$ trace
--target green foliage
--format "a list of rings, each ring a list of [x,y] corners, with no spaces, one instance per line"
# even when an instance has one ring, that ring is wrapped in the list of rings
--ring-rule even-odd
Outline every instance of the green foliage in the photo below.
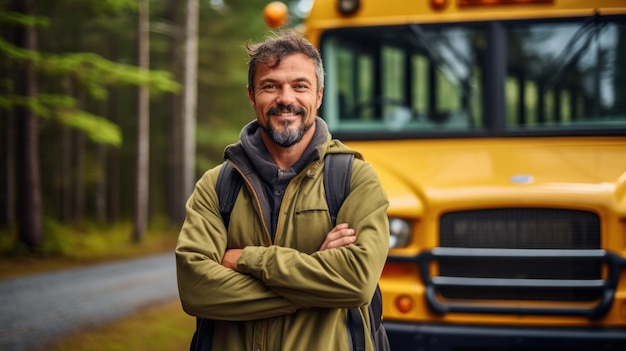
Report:
[[[14,65],[34,64],[40,73],[53,77],[73,77],[95,99],[106,99],[108,94],[107,88],[113,86],[126,85],[149,86],[152,93],[177,92],[180,88],[179,84],[174,80],[170,72],[161,70],[147,71],[128,65],[114,62],[92,52],[54,54],[35,51],[18,47],[0,38],[0,53]],[[75,100],[69,96],[57,94],[41,94],[35,97],[25,97],[13,94],[0,97],[0,107],[9,109],[15,106],[25,106],[41,118],[57,118],[61,123],[84,132],[93,142],[119,146],[123,142],[120,127],[104,118],[77,108]],[[23,26],[40,25],[48,25],[46,17],[32,17],[0,10],[0,22]],[[98,11],[117,11],[136,8],[136,1],[126,0],[109,0],[105,1],[81,2],[82,5],[91,4]],[[12,84],[8,82],[2,85],[11,88]]]
[[[58,111],[58,119],[64,124],[68,126],[73,127],[86,133],[91,140],[97,143],[106,144],[118,147],[122,145],[122,135],[119,126],[103,118],[78,109],[66,109]]]
[[[36,257],[66,255],[71,254],[71,250],[73,245],[67,233],[72,231],[70,228],[61,224],[54,220],[48,218],[43,221],[44,230],[46,234],[40,246],[36,247],[34,251],[19,240],[17,236],[17,232],[13,230],[7,230],[0,233],[0,253],[4,256],[11,256],[16,257],[36,255]]]
[[[0,107],[9,108],[16,106],[24,106],[28,108],[41,118],[55,118],[65,125],[75,128],[85,133],[93,142],[119,147],[122,142],[122,135],[119,126],[111,122],[106,119],[76,108],[76,100],[70,96],[64,95],[41,94],[35,98],[34,97],[14,96],[0,96]]]
[[[2,11],[2,8],[0,6],[0,24],[4,24],[24,26],[33,26],[44,27],[49,24],[49,19],[45,17],[39,16],[27,16],[23,14],[14,12],[6,11]]]
[[[36,249],[39,253],[45,256],[54,255],[59,255],[63,256],[72,254],[73,244],[71,236],[66,235],[71,232],[71,228],[63,225],[56,221],[50,218],[46,218],[43,223],[45,235],[42,245]]]
[[[71,7],[74,6],[87,7],[91,9],[95,14],[102,13],[118,13],[124,10],[136,10],[138,6],[137,0],[92,0],[88,1],[82,0],[65,0],[66,5]]]
[[[106,59],[101,56],[94,53],[72,53],[74,54],[54,55],[46,55],[44,58],[37,61],[38,65],[42,72],[52,75],[74,75],[92,95],[97,98],[102,99],[107,97],[106,90],[106,86],[131,84],[141,86],[149,86],[155,92],[177,92],[181,86],[172,79],[171,73],[166,71],[144,71],[134,66],[116,63]]]
[[[14,250],[16,240],[15,236],[15,228],[11,227],[7,227],[3,228],[0,228],[0,254],[4,254],[10,251]]]
[[[180,85],[174,81],[170,72],[161,70],[143,71],[137,67],[110,61],[97,54],[88,52],[82,53],[56,54],[46,54],[17,47],[0,38],[0,52],[8,58],[19,64],[30,62],[34,63],[41,72],[54,76],[72,75],[83,82],[93,96],[100,98],[106,98],[105,86],[129,84],[140,86],[148,86],[155,92],[176,92],[180,89]]]
[[[206,150],[199,154],[196,161],[196,171],[201,174],[204,171],[213,167],[217,164],[221,163],[223,159],[223,149],[228,145],[238,141],[241,127],[236,126],[214,125],[213,126],[199,125],[196,132],[196,137],[199,149]]]
[[[39,61],[41,58],[40,52],[29,50],[15,46],[0,37],[0,53],[8,59],[18,62]]]
[[[164,223],[153,222],[148,231],[145,242],[138,244],[132,242],[129,235],[132,231],[132,223],[126,221],[107,226],[98,225],[92,222],[86,222],[79,226],[67,224],[63,224],[51,217],[46,217],[43,222],[45,235],[42,244],[33,250],[27,247],[18,240],[16,231],[7,229],[0,231],[0,257],[61,257],[78,261],[108,260],[145,255],[162,252],[166,250],[173,250],[177,232],[166,228]]]

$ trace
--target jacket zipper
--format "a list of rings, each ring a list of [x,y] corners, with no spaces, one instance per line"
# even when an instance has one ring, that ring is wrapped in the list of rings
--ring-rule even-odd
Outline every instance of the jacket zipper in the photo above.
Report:
[[[263,216],[261,204],[257,194],[254,188],[247,178],[243,174],[240,168],[233,162],[231,162],[233,166],[237,171],[240,175],[246,184],[249,189],[250,189],[256,205],[256,209],[258,209],[257,215],[260,217],[266,238],[266,242],[267,242],[271,245],[272,243],[270,234],[267,226],[264,220],[264,216]]]

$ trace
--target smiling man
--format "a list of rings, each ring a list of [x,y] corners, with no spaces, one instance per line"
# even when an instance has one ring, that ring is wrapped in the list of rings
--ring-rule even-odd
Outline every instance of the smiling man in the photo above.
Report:
[[[364,321],[363,332],[368,336],[370,328],[367,306],[373,295],[386,258],[389,235],[386,213],[388,201],[376,174],[358,153],[331,137],[324,121],[316,115],[323,96],[323,65],[317,49],[295,31],[284,31],[261,43],[248,46],[248,96],[257,118],[242,129],[239,142],[225,148],[225,159],[244,180],[226,226],[223,221],[216,186],[222,165],[207,171],[199,181],[186,206],[187,217],[180,233],[176,251],[179,293],[184,310],[199,319],[190,350],[321,350],[348,351],[354,348],[347,321],[347,309],[359,307]],[[350,180],[350,191],[337,215],[337,226],[332,223],[324,194],[324,157],[339,153],[355,155]],[[372,339],[365,338],[366,350],[373,350]]]

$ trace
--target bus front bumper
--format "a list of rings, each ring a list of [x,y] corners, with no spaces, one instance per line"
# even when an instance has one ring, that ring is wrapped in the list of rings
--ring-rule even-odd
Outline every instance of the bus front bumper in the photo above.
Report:
[[[465,350],[569,350],[626,350],[626,328],[606,328],[592,327],[582,328],[526,327],[505,327],[481,325],[453,325],[419,324],[388,321],[384,321],[392,351],[432,351]]]

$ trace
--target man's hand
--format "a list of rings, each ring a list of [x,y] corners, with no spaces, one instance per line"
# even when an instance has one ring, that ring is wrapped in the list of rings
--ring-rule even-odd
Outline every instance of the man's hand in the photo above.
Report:
[[[237,265],[237,261],[243,250],[241,249],[230,249],[225,252],[221,262],[221,265],[227,268],[229,268],[235,271],[238,271]]]
[[[322,251],[328,249],[342,247],[354,243],[356,240],[355,231],[349,227],[347,223],[342,223],[333,228],[328,234],[319,251]]]
[[[355,232],[353,229],[349,228],[347,223],[342,223],[333,228],[327,235],[325,240],[319,250],[320,251],[328,249],[342,247],[354,243],[356,240]],[[238,272],[237,261],[243,250],[241,249],[230,249],[225,252],[220,265]]]

